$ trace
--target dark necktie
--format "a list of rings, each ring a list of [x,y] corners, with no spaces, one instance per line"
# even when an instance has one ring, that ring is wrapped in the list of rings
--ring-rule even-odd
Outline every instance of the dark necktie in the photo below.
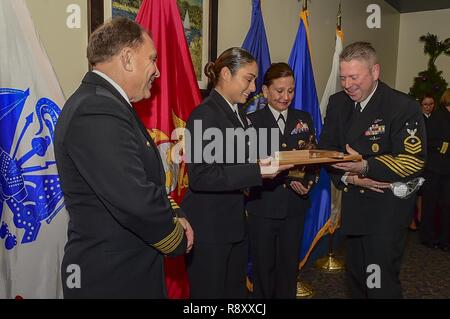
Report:
[[[280,113],[278,119],[277,118],[277,123],[279,127],[282,134],[284,134],[285,124],[285,119],[282,113]]]
[[[234,112],[239,121],[244,128],[244,125],[241,119],[241,118],[238,113],[236,109],[235,108]]]
[[[361,108],[362,110],[360,102],[357,102],[355,106],[355,111],[354,109],[356,117],[358,117],[361,113]]]
[[[356,123],[361,114],[361,104],[358,102],[357,102],[354,107],[354,109],[351,118],[351,122],[352,124]]]

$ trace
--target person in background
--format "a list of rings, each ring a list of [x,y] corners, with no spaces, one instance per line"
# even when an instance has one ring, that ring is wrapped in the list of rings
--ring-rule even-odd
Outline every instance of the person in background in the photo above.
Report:
[[[447,89],[442,96],[440,102],[439,106],[430,118],[427,124],[427,134],[428,156],[424,174],[425,181],[422,191],[423,196],[422,203],[422,221],[420,231],[420,238],[422,243],[428,247],[439,247],[445,251],[449,251],[450,242],[449,238],[450,222],[450,152],[449,148],[450,138],[450,89]],[[437,214],[439,219],[439,226],[437,229],[436,220]]]
[[[429,119],[431,115],[434,110],[435,106],[435,102],[434,97],[430,94],[426,94],[419,100],[421,107],[422,111],[425,120]]]
[[[253,299],[292,299],[296,298],[298,260],[305,216],[310,204],[308,194],[316,180],[317,175],[313,172],[305,172],[305,166],[303,171],[295,169],[297,173],[304,173],[303,179],[296,180],[285,171],[272,180],[265,180],[262,186],[251,189],[247,205],[250,246],[250,254],[253,267]],[[294,74],[287,63],[273,63],[265,73],[262,90],[268,105],[264,108],[248,115],[253,127],[258,130],[263,128],[274,129],[279,137],[279,148],[272,151],[280,151],[304,149],[308,147],[315,147],[316,141],[315,132],[312,119],[309,113],[289,107],[294,97],[295,87]],[[267,150],[272,150],[270,143],[272,130],[268,130],[267,145]]]
[[[427,123],[434,110],[435,106],[435,98],[430,94],[428,93],[423,96],[419,100],[421,107],[426,127],[428,127]],[[422,187],[418,192],[416,207],[417,210],[413,217],[413,219],[409,227],[409,230],[413,231],[417,230],[421,220],[422,212]]]
[[[191,298],[246,298],[246,272],[248,253],[246,224],[244,209],[244,194],[249,187],[262,184],[262,178],[274,178],[279,171],[290,167],[273,167],[270,161],[250,162],[247,157],[250,145],[245,140],[245,132],[250,128],[246,116],[237,105],[246,102],[250,94],[255,91],[255,80],[258,74],[258,66],[253,56],[244,49],[235,47],[223,52],[215,62],[209,62],[205,67],[205,73],[214,88],[210,94],[191,114],[187,122],[187,130],[191,135],[190,143],[186,139],[186,153],[189,182],[189,188],[182,202],[182,207],[189,219],[196,234],[196,244],[187,260]],[[221,136],[203,140],[204,136],[214,131]],[[227,130],[237,134],[232,140],[227,139]],[[196,160],[196,154],[202,158]],[[215,145],[213,152],[211,144]]]

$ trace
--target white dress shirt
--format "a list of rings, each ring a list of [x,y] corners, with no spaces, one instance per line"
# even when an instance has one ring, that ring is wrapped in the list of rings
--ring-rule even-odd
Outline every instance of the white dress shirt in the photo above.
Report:
[[[285,125],[287,120],[288,110],[288,109],[285,110],[281,112],[277,110],[270,105],[268,105],[268,106],[274,117],[283,135],[284,133]],[[279,122],[280,113],[281,114],[282,114],[284,118],[284,122],[280,120]]]

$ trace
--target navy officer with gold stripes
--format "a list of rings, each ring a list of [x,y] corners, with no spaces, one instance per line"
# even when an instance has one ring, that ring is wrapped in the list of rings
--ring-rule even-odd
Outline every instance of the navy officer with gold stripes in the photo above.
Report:
[[[112,19],[92,33],[87,50],[88,61],[94,70],[86,74],[79,88],[67,101],[60,115],[55,132],[55,154],[66,206],[69,214],[68,237],[61,268],[64,298],[167,298],[164,276],[164,255],[180,255],[191,249],[193,242],[193,231],[177,205],[167,194],[164,169],[158,149],[134,110],[131,103],[150,97],[152,82],[160,75],[156,63],[157,55],[153,42],[146,30],[132,20],[120,17]]]
[[[405,189],[414,184],[424,167],[426,152],[426,143],[424,122],[418,103],[406,94],[398,92],[379,80],[380,70],[376,52],[370,43],[356,42],[347,46],[340,55],[340,80],[343,90],[331,96],[328,103],[327,114],[318,148],[334,150],[363,155],[363,161],[334,164],[329,170],[334,184],[343,191],[342,202],[342,232],[347,236],[346,259],[350,297],[355,298],[403,298],[399,275],[408,226],[412,218],[417,193],[411,191],[411,196],[404,198],[397,197],[391,189],[393,183],[403,183]]]

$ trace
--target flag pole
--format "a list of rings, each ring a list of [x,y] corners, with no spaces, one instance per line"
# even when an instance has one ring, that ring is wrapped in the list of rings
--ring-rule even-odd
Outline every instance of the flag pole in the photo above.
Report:
[[[299,268],[297,279],[297,288],[296,297],[299,299],[303,299],[310,298],[314,295],[314,291],[311,285],[308,284],[300,280],[300,270]],[[307,12],[307,1],[309,0],[303,0],[302,3],[302,10],[300,16],[301,17],[303,12]]]
[[[337,224],[339,223],[337,219],[334,226],[329,228],[328,255],[317,260],[315,264],[316,269],[321,271],[330,273],[334,273],[342,271],[345,267],[343,261],[334,256],[333,247],[333,239]],[[339,32],[342,31],[342,23],[341,4],[340,0],[339,4],[337,16],[337,29]],[[341,191],[335,189],[335,192],[332,191],[332,194],[336,196],[341,196]],[[340,203],[340,199],[338,202]],[[339,207],[336,209],[340,209]]]
[[[340,32],[342,29],[342,22],[341,5],[341,0],[339,3],[337,18],[337,28]]]

